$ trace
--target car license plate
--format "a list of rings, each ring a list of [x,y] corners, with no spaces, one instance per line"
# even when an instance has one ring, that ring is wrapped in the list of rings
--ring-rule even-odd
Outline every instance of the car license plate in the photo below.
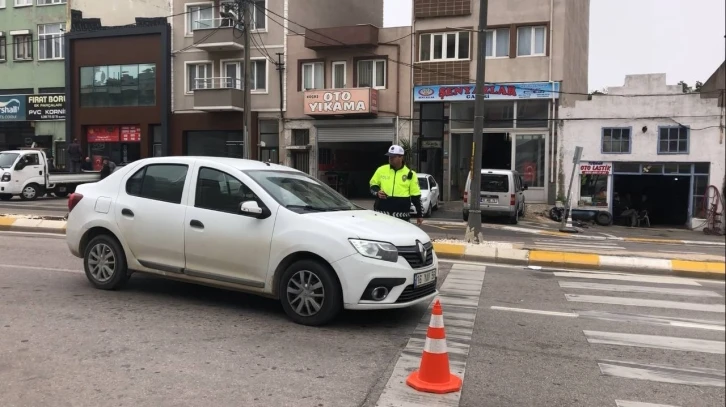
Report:
[[[481,203],[492,204],[497,204],[498,202],[498,198],[482,198]]]
[[[429,284],[435,281],[436,277],[436,269],[416,274],[414,276],[414,288]]]

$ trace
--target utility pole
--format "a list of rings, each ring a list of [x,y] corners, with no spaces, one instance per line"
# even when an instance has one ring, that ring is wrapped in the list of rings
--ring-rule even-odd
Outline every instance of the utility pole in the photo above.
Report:
[[[470,205],[467,230],[464,238],[471,243],[480,243],[482,239],[481,228],[481,219],[480,196],[483,141],[484,97],[485,73],[486,51],[486,37],[488,4],[488,0],[480,0],[479,15],[479,22],[477,40],[478,45],[477,58],[475,111],[474,124],[474,132],[473,136],[474,142],[473,155],[474,155],[471,185],[469,197]]]
[[[251,61],[250,56],[251,50],[250,46],[251,24],[251,14],[253,11],[254,3],[250,3],[246,0],[238,0],[238,8],[239,12],[243,13],[244,43],[244,81],[243,85],[244,89],[244,142],[243,157],[247,159],[251,158],[252,145],[250,132],[252,119],[251,108]]]

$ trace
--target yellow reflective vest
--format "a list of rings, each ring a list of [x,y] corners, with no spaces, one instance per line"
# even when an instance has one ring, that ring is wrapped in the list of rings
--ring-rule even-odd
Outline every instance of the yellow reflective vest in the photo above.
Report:
[[[420,197],[421,193],[416,173],[404,165],[400,170],[394,170],[388,163],[378,168],[370,180],[370,189],[372,194],[377,196],[377,192],[381,190],[387,194],[387,199],[377,199],[374,209],[400,218],[409,218],[411,202],[414,204],[418,217],[422,216],[422,210]]]

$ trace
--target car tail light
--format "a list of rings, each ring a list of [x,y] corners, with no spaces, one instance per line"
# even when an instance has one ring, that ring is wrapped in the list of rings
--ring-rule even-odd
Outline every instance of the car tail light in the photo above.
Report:
[[[83,197],[83,195],[78,193],[72,193],[69,198],[68,201],[68,209],[69,213],[73,210],[76,205],[80,202]]]
[[[463,202],[466,203],[468,202],[468,192],[464,192],[463,198]]]
[[[510,194],[510,205],[515,205],[515,199],[516,195],[514,194]]]

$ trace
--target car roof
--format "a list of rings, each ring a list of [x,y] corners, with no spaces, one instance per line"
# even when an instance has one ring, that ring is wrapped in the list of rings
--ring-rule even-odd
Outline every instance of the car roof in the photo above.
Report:
[[[417,176],[420,177],[428,177],[432,175],[425,173],[424,173],[417,173]]]
[[[482,174],[488,173],[492,174],[501,175],[513,174],[517,172],[516,171],[510,170],[490,169],[484,169],[484,167],[481,171]]]
[[[275,171],[302,172],[296,169],[287,166],[254,160],[224,157],[200,156],[170,156],[166,157],[159,157],[147,158],[140,160],[142,164],[163,163],[167,162],[182,163],[186,163],[191,164],[196,162],[205,163],[214,163],[229,166],[243,171],[250,170],[264,170]]]

